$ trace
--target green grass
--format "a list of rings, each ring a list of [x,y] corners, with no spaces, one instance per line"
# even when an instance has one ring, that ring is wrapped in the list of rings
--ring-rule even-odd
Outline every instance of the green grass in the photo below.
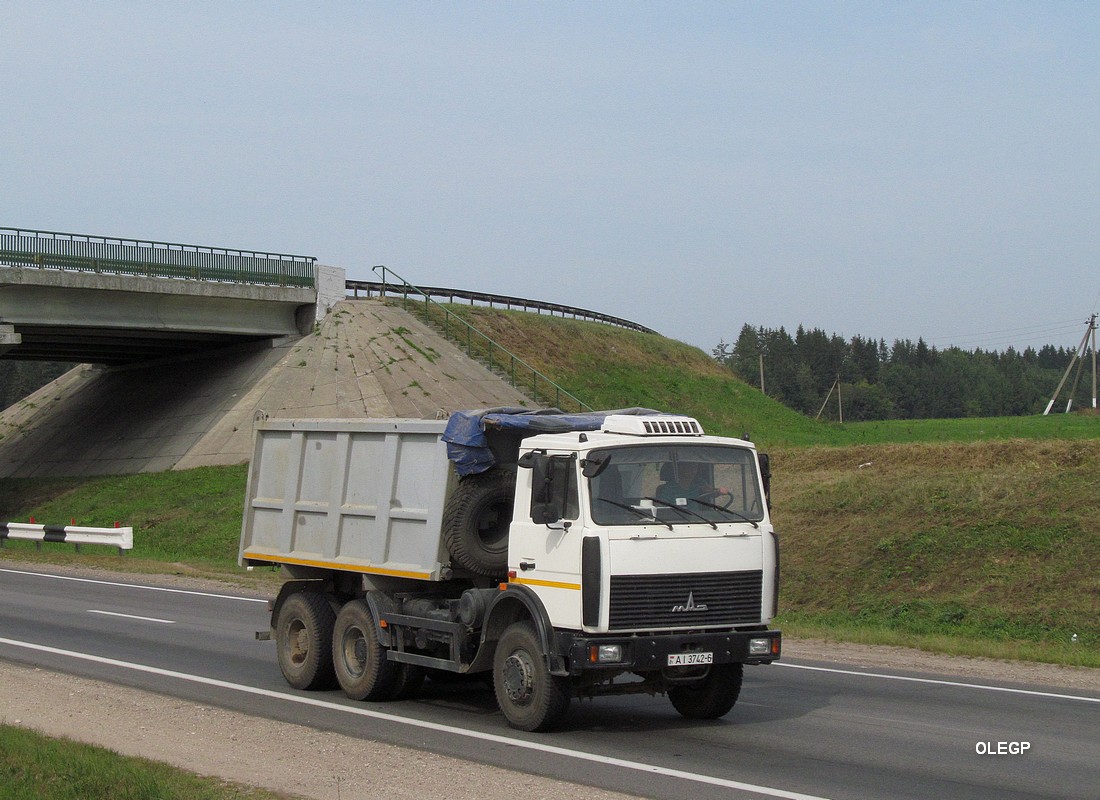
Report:
[[[899,420],[829,425],[839,429],[835,443],[847,446],[862,444],[949,442],[961,442],[1012,439],[1100,439],[1100,417],[1090,414],[1078,413],[992,418],[970,418],[931,420]]]
[[[782,450],[773,453],[774,520],[783,538],[783,618],[793,629],[833,630],[833,636],[915,646],[967,654],[998,655],[1100,667],[1100,445],[1093,440],[1019,440],[961,443],[862,446],[858,448]]]
[[[241,798],[268,800],[288,796],[199,776],[145,759],[125,757],[106,749],[61,739],[52,739],[21,728],[0,723],[0,797],[4,800],[231,800]]]

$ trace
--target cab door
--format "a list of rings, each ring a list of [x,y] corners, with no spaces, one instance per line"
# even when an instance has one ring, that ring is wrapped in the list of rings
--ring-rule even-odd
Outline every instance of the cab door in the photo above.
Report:
[[[526,453],[519,461],[516,501],[509,539],[509,581],[529,587],[542,601],[555,627],[577,629],[581,628],[581,542],[584,534],[581,522],[576,453],[555,453],[551,451]]]

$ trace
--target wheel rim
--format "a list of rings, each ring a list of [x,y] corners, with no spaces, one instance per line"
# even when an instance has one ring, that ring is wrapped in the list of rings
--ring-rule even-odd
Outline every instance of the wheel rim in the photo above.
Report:
[[[512,507],[509,501],[497,500],[488,505],[479,516],[477,522],[477,535],[481,544],[488,552],[499,552],[506,549],[511,517]]]
[[[302,620],[297,619],[292,621],[289,626],[287,639],[288,645],[288,655],[291,663],[299,666],[305,662],[309,652],[309,635]]]
[[[504,662],[501,671],[505,692],[512,703],[522,705],[529,702],[532,695],[534,683],[534,665],[528,653],[521,650],[513,652]]]
[[[349,675],[355,678],[361,677],[365,671],[367,646],[363,632],[358,627],[352,626],[347,629],[342,636],[340,650],[344,668]]]

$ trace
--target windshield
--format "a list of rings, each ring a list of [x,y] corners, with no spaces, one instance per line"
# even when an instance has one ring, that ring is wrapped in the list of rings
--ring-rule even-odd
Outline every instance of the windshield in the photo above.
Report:
[[[755,523],[764,519],[754,452],[742,447],[685,444],[669,445],[661,444],[599,450],[589,456],[590,460],[607,458],[608,462],[599,475],[589,479],[592,520],[599,525],[636,525],[651,522],[668,525],[746,521]]]

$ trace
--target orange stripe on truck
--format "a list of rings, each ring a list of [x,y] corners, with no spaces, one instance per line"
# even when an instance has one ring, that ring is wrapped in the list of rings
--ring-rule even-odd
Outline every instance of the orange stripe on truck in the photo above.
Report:
[[[245,560],[289,564],[371,574],[376,574],[425,580],[431,580],[431,573],[415,571],[408,571],[352,565],[345,563],[296,558],[258,553],[246,552],[242,555]]]

